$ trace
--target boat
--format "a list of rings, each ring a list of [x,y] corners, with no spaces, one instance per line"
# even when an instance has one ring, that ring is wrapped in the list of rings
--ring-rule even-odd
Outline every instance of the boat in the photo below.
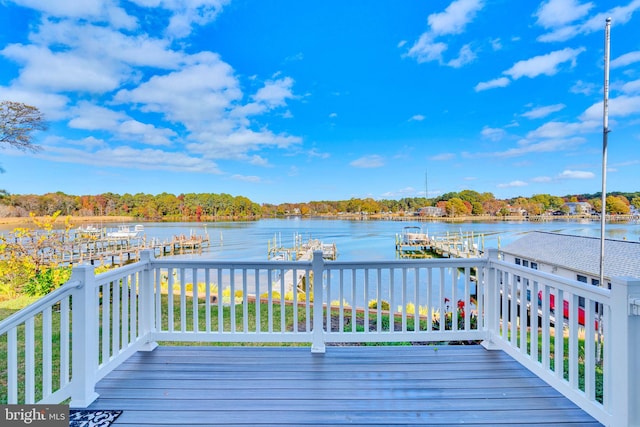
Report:
[[[77,228],[77,232],[80,237],[100,237],[102,234],[102,229],[93,225],[84,225],[86,226],[81,226]]]
[[[428,233],[424,233],[421,227],[415,226],[407,226],[403,228],[402,237],[402,242],[409,245],[416,244],[426,244],[429,242],[429,238]]]
[[[144,230],[144,226],[140,224],[136,224],[133,229],[130,226],[122,225],[118,227],[117,231],[107,233],[107,237],[113,239],[130,239],[140,237]]]

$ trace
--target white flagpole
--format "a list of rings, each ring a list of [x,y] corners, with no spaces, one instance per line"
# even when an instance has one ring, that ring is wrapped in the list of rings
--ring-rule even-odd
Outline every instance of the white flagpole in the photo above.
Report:
[[[601,206],[601,232],[600,241],[601,239],[600,256],[599,284],[602,288],[606,286],[604,282],[605,236],[606,212],[606,181],[607,159],[607,148],[609,128],[608,127],[608,111],[609,79],[610,33],[611,17],[606,18],[605,31],[604,62],[604,87],[603,110],[603,143],[602,166],[602,183]]]

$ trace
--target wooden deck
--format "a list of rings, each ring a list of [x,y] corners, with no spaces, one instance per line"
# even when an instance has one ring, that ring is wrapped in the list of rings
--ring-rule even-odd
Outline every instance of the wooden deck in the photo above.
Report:
[[[498,425],[539,426],[600,426],[598,422],[501,351],[491,351],[475,346],[421,346],[403,347],[329,346],[325,354],[312,354],[307,347],[159,347],[150,353],[139,352],[97,384],[99,398],[89,408],[124,410],[114,425],[192,426],[235,425],[260,426],[297,426],[358,425],[362,426],[435,425],[493,426]]]

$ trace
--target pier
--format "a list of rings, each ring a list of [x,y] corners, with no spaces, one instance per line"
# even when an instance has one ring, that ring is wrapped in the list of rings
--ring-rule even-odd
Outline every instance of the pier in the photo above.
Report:
[[[177,235],[167,239],[150,238],[142,234],[143,228],[139,228],[127,232],[121,228],[116,231],[109,231],[104,228],[92,228],[82,227],[57,236],[60,242],[54,248],[38,249],[38,234],[28,238],[14,236],[10,236],[9,241],[18,244],[27,250],[42,250],[43,261],[60,262],[70,266],[83,264],[100,265],[122,265],[140,260],[140,253],[144,250],[152,250],[156,257],[190,254],[200,254],[209,244],[209,237],[207,233],[200,235],[193,233],[189,235]]]
[[[283,246],[281,240],[278,240],[278,236],[274,236],[273,241],[268,241],[268,259],[271,261],[310,261],[313,257],[313,251],[322,251],[323,259],[328,260],[337,260],[337,248],[335,243],[330,244],[326,244],[319,240],[310,238],[304,242],[302,235],[295,233],[293,246],[289,247]],[[287,292],[291,291],[296,288],[306,293],[307,289],[305,278],[306,274],[304,270],[282,270],[274,280],[278,281],[282,280]]]
[[[319,240],[310,238],[304,242],[302,235],[295,233],[293,245],[289,247],[282,246],[281,238],[275,235],[273,241],[268,241],[268,260],[299,261],[307,261],[311,259],[314,251],[318,250],[322,251],[324,260],[337,260],[337,248],[335,243],[326,244]]]
[[[396,254],[398,258],[430,258],[434,257],[449,258],[471,258],[482,257],[484,250],[484,236],[471,233],[448,234],[440,236],[430,236],[422,231],[419,227],[405,227],[402,234],[397,234],[395,241]]]

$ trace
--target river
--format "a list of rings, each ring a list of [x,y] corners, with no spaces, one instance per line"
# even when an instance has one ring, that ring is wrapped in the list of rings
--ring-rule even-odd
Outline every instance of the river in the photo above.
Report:
[[[293,217],[286,219],[266,219],[248,222],[172,223],[144,223],[146,238],[170,239],[174,235],[186,234],[209,235],[210,245],[199,255],[185,255],[184,257],[202,257],[208,259],[225,259],[258,261],[267,260],[268,245],[276,239],[284,247],[294,246],[294,235],[299,234],[303,241],[314,239],[337,246],[339,260],[347,261],[395,259],[395,235],[402,233],[404,226],[419,226],[431,235],[444,235],[448,233],[462,233],[466,236],[472,233],[480,247],[493,248],[502,247],[526,233],[533,231],[544,231],[591,237],[600,237],[600,223],[592,221],[569,221],[557,220],[546,222],[512,221],[472,222],[459,223],[370,220],[361,221],[324,219],[306,219]],[[606,238],[640,241],[640,224],[636,223],[610,223],[605,226]],[[103,227],[114,228],[119,224],[99,224]]]

